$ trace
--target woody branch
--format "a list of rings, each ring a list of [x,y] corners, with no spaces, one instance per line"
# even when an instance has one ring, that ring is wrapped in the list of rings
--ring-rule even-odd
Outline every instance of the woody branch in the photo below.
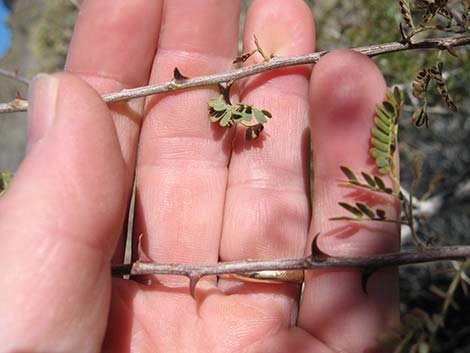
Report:
[[[307,64],[314,64],[324,55],[329,51],[322,51],[304,55],[284,57],[276,57],[258,64],[237,69],[230,72],[190,78],[176,77],[173,80],[157,84],[129,89],[125,89],[119,92],[107,94],[103,95],[103,101],[109,103],[162,93],[196,87],[216,85],[231,82],[253,75],[283,67],[293,66]],[[354,48],[351,49],[370,57],[378,55],[396,52],[419,49],[433,49],[446,50],[455,55],[454,47],[465,46],[470,44],[470,36],[457,36],[459,37],[441,38],[436,38],[408,41],[386,43]],[[15,99],[14,101],[0,104],[0,113],[27,111],[28,107],[27,101],[20,99]]]

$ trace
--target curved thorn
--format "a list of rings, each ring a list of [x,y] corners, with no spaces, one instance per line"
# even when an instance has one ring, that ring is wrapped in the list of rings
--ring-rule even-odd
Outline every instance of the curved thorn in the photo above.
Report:
[[[144,235],[145,234],[141,233],[138,238],[137,247],[137,257],[138,261],[143,262],[152,262],[152,260],[147,254],[143,248],[142,245],[142,239]]]
[[[190,78],[188,77],[187,77],[182,74],[181,73],[177,67],[175,67],[174,70],[174,79],[176,83],[180,83],[185,81],[186,80]]]
[[[362,290],[364,293],[364,294],[368,295],[367,286],[368,281],[372,275],[376,270],[376,268],[370,267],[363,269],[361,275],[361,284]]]
[[[198,282],[201,278],[202,276],[198,274],[188,274],[188,277],[190,281],[189,284],[189,289],[191,297],[195,300],[195,289]]]
[[[314,237],[312,241],[311,252],[311,258],[315,261],[317,262],[326,260],[328,256],[328,255],[321,250],[318,246],[318,240],[320,233],[319,231]]]

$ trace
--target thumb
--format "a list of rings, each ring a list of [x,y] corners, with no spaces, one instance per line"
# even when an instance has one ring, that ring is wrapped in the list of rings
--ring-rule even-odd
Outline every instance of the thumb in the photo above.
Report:
[[[28,155],[20,166],[7,192],[0,200],[0,267],[4,270],[0,280],[0,339],[4,351],[88,351],[99,351],[105,330],[111,290],[110,261],[124,219],[127,179],[118,141],[109,111],[97,93],[83,81],[69,74],[39,75],[33,82],[30,95]]]

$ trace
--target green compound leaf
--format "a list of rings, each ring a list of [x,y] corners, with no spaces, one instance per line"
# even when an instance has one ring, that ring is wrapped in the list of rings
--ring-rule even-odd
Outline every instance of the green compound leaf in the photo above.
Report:
[[[335,217],[329,219],[332,220],[339,220],[362,221],[388,221],[386,213],[384,209],[378,209],[374,210],[366,204],[361,202],[357,202],[353,205],[347,202],[342,201],[337,204],[355,216],[353,217]]]
[[[371,129],[372,138],[371,139],[372,148],[370,150],[370,155],[374,158],[376,166],[381,174],[387,174],[396,173],[394,164],[396,143],[398,130],[398,121],[401,108],[403,104],[403,95],[400,89],[397,86],[393,91],[389,90],[387,92],[387,98],[380,104],[376,108],[376,115],[374,118],[374,122],[375,126]],[[363,175],[365,180],[372,186],[371,182],[375,184],[374,179],[369,180]]]
[[[251,105],[242,103],[230,104],[226,102],[224,95],[220,94],[218,97],[214,97],[209,100],[209,113],[210,121],[214,123],[218,122],[219,125],[223,127],[231,127],[235,124],[240,124],[247,128],[245,136],[248,141],[253,140],[258,138],[264,128],[264,124],[267,122],[267,118],[271,118],[272,114],[268,111],[264,109],[257,109]],[[251,123],[252,119],[256,122]]]
[[[360,188],[364,188],[375,192],[379,192],[398,197],[398,193],[394,195],[394,189],[391,187],[387,187],[384,181],[380,176],[376,175],[372,175],[363,171],[361,171],[362,180],[359,180],[355,173],[352,170],[345,166],[340,166],[341,170],[348,180],[346,181],[342,181],[339,185],[347,185]],[[380,165],[385,165],[383,173],[386,173],[387,163],[386,158],[380,158],[380,157],[376,159]]]
[[[9,172],[0,172],[0,196],[2,196],[6,191],[13,177],[13,173]]]

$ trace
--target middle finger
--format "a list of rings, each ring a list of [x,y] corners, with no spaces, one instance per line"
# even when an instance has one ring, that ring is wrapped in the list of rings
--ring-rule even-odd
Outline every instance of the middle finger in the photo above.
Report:
[[[204,263],[217,262],[227,175],[231,146],[231,134],[211,124],[208,117],[208,102],[210,98],[219,94],[216,86],[175,92],[152,97],[147,102],[139,149],[137,171],[136,234],[144,233],[143,248],[152,260],[160,262],[189,263]],[[183,75],[191,77],[232,70],[232,61],[237,51],[239,16],[239,1],[216,1],[212,0],[196,1],[173,0],[165,2],[159,46],[155,59],[150,80],[151,84],[173,79],[173,69],[177,66]]]
[[[308,83],[310,70],[308,66],[301,66],[281,69],[261,74],[244,81],[241,92],[241,97],[244,102],[252,104],[260,109],[267,109],[274,115],[267,123],[259,139],[254,141],[244,141],[245,128],[237,131],[232,158],[230,164],[220,257],[225,261],[253,258],[276,258],[302,256],[307,235],[310,212],[309,181]],[[254,35],[259,39],[259,44],[268,55],[283,56],[304,54],[314,50],[314,25],[310,8],[303,1],[293,0],[256,0],[248,11],[245,29],[244,52],[250,52],[255,46],[253,39]],[[286,287],[277,285],[270,288],[277,293],[281,293]],[[264,59],[257,54],[250,58],[249,64]],[[223,288],[239,284],[220,282]]]

